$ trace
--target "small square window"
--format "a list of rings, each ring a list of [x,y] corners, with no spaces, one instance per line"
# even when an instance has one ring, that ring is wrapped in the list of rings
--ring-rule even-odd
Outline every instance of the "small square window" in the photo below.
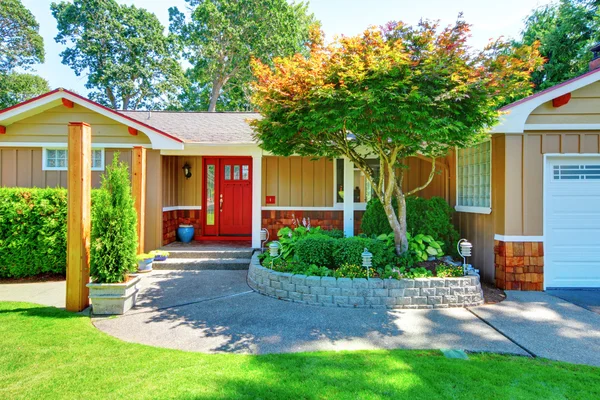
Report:
[[[242,179],[244,180],[248,180],[249,178],[249,166],[247,165],[243,165],[242,168]]]

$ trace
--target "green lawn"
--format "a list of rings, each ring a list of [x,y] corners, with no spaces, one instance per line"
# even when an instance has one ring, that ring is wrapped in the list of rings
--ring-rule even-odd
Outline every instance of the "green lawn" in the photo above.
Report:
[[[332,399],[395,398],[428,399],[446,398],[475,399],[600,399],[600,369],[545,360],[485,354],[471,354],[469,360],[446,359],[437,351],[373,351],[309,353],[259,356],[225,355],[208,355],[156,348],[122,342],[95,329],[87,317],[75,315],[54,308],[24,303],[0,303],[0,399],[113,398],[207,398],[289,399],[314,398]]]

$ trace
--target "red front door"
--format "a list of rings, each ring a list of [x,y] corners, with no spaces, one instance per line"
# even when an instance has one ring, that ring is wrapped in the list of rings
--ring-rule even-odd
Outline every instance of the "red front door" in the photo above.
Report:
[[[204,221],[204,236],[250,236],[252,227],[252,159],[248,157],[212,157],[204,159]]]

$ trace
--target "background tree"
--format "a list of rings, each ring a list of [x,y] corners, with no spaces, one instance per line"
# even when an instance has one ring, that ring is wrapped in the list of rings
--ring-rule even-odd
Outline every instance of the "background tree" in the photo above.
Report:
[[[33,64],[44,62],[44,50],[43,39],[39,33],[39,25],[31,12],[18,0],[0,0],[0,110],[48,91],[49,89],[47,81],[37,75],[17,72],[18,69],[25,70],[31,69]]]
[[[591,59],[590,47],[600,39],[600,21],[598,13],[598,1],[582,0],[561,0],[560,2],[550,4],[537,8],[526,18],[519,44],[530,45],[536,41],[540,42],[539,52],[547,61],[543,68],[532,73],[532,81],[535,85],[535,91],[543,90],[588,71],[588,64]]]
[[[340,38],[325,46],[321,33],[313,29],[308,58],[299,54],[274,60],[274,68],[257,60],[252,63],[257,80],[253,100],[264,118],[252,121],[262,148],[282,156],[296,154],[308,156],[347,157],[363,172],[381,201],[394,234],[397,254],[407,250],[405,197],[421,190],[431,182],[435,173],[435,158],[446,154],[449,149],[467,147],[483,139],[487,129],[497,122],[499,104],[531,92],[530,73],[542,64],[536,46],[514,49],[507,43],[500,40],[490,43],[483,51],[475,52],[467,46],[470,26],[459,18],[455,25],[440,30],[436,23],[422,21],[414,27],[399,23],[391,23],[381,29],[370,28],[360,36]],[[402,191],[402,181],[407,164],[403,161],[408,157],[418,155],[431,158],[431,172],[428,180],[408,193]],[[367,157],[379,158],[379,175],[366,162]],[[391,203],[396,198],[397,210]]]
[[[171,31],[179,36],[184,47],[185,57],[193,66],[185,72],[192,85],[184,89],[180,99],[184,109],[191,110],[245,110],[249,108],[251,72],[250,61],[252,56],[266,63],[275,56],[288,56],[302,50],[308,38],[309,27],[314,21],[313,16],[308,14],[306,3],[290,3],[286,0],[186,0],[191,8],[191,18],[187,21],[184,14],[175,7],[169,9],[171,25]]]
[[[7,74],[0,73],[0,109],[6,108],[47,92],[51,90],[47,81],[43,78],[33,74],[12,72]]]
[[[87,74],[86,88],[91,89],[90,97],[102,104],[118,109],[158,108],[168,101],[185,82],[181,68],[177,60],[177,50],[172,42],[164,33],[164,29],[155,15],[144,9],[120,4],[113,0],[75,0],[71,2],[52,3],[51,10],[58,23],[58,34],[55,39],[59,43],[71,46],[61,53],[62,63],[71,67],[77,75]]]

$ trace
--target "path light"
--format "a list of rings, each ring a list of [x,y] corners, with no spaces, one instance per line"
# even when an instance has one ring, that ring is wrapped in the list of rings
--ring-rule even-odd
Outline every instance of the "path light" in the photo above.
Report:
[[[367,248],[364,248],[364,252],[362,254],[362,266],[366,268],[367,270],[367,278],[369,278],[369,270],[372,265],[372,260],[373,254],[369,252]]]
[[[465,239],[460,239],[457,245],[457,247],[459,254],[463,259],[463,271],[466,276],[467,268],[466,257],[471,257],[471,253],[473,245]]]
[[[268,241],[270,235],[268,229],[264,228],[262,228],[260,232],[261,250],[264,253],[265,248],[264,247],[266,241]]]
[[[272,241],[269,245],[269,253],[271,257],[271,267],[273,267],[273,261],[281,256],[279,253],[279,251],[281,247],[281,243],[278,241]]]

